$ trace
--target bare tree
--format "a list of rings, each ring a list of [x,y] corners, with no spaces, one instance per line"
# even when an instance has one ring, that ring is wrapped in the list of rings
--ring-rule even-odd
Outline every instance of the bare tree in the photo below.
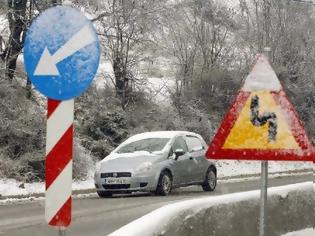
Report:
[[[181,102],[181,97],[184,92],[185,87],[191,84],[193,78],[195,66],[195,61],[198,54],[198,48],[197,41],[194,30],[195,23],[193,18],[190,14],[189,9],[187,9],[185,4],[177,1],[175,4],[171,4],[165,7],[164,11],[161,12],[161,16],[159,20],[159,30],[155,35],[155,41],[164,54],[168,56],[177,70],[175,80],[175,93],[171,95],[175,108],[180,112]]]
[[[155,14],[155,1],[151,0],[140,0],[136,1],[124,0],[112,0],[107,2],[104,12],[100,14],[100,16],[95,19],[100,19],[102,27],[100,34],[103,39],[105,57],[109,58],[112,63],[115,77],[113,81],[115,85],[116,93],[121,99],[121,105],[124,110],[127,107],[135,85],[137,81],[136,68],[143,56],[145,50],[150,41],[147,36],[150,29],[150,24],[153,14]]]
[[[315,112],[313,106],[315,95],[313,90],[315,69],[314,70],[315,54],[314,48],[315,46],[315,27],[313,6],[307,3],[298,1],[278,0],[271,0],[270,23],[270,34],[271,60],[281,82],[301,115],[309,130],[314,130],[315,125],[312,118]],[[260,24],[261,29],[264,13],[263,4],[257,3],[257,0],[241,0],[243,10],[246,5],[246,16],[244,13],[238,20],[240,24],[249,26],[247,30],[240,30],[237,32],[244,40],[248,47],[253,50],[248,50],[250,54],[256,54],[261,45],[261,41],[263,37],[261,33],[257,28]]]
[[[215,68],[226,68],[232,64],[227,63],[231,57],[231,49],[233,48],[232,37],[234,26],[233,16],[229,9],[219,3],[219,1],[208,0],[204,1],[178,0],[168,6],[163,13],[161,30],[162,40],[158,38],[156,41],[160,42],[162,48],[175,60],[178,71],[176,78],[176,90],[172,100],[180,113],[183,102],[187,104],[188,100],[182,101],[182,96],[187,96],[183,93],[191,94],[191,89],[196,80],[205,79],[216,79],[209,75],[209,72]]]
[[[8,12],[7,16],[8,18],[10,31],[11,33],[8,42],[3,54],[2,53],[2,58],[5,62],[5,67],[6,69],[5,74],[7,79],[13,79],[14,73],[15,73],[16,65],[17,58],[20,53],[22,49],[22,36],[25,31],[26,27],[26,14],[27,0],[8,0],[7,5],[8,3]]]
[[[35,15],[35,9],[39,12],[45,9],[49,6],[61,4],[63,0],[50,0],[47,2],[43,1],[39,3],[34,0],[7,0],[7,15],[9,24],[10,34],[8,40],[5,44],[5,48],[2,53],[2,45],[4,40],[0,35],[0,55],[5,64],[5,78],[12,80],[15,74],[17,66],[17,59],[19,55],[22,51],[24,40],[25,35],[28,28],[32,20]],[[26,87],[28,96],[29,99],[31,95],[31,81],[27,78]]]

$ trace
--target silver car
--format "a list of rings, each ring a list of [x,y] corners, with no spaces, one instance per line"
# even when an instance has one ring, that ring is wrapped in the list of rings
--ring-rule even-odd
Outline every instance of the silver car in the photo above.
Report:
[[[160,132],[150,132],[138,134],[131,137],[121,144],[111,153],[105,158],[97,164],[95,175],[95,184],[97,192],[100,197],[108,197],[116,193],[129,193],[138,191],[145,192],[153,192],[159,195],[168,195],[172,189],[179,187],[191,185],[201,185],[204,191],[214,191],[217,181],[217,170],[215,164],[205,157],[207,145],[201,136],[195,133],[182,131],[162,131]]]

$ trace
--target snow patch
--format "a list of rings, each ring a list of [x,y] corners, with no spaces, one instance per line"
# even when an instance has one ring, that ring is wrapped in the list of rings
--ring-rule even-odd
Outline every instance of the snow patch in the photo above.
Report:
[[[252,70],[245,80],[244,86],[243,86],[242,90],[245,91],[260,91],[264,90],[269,91],[279,91],[282,87],[273,69],[269,63],[267,57],[262,54],[259,54],[257,58],[256,64],[254,66]]]
[[[44,183],[40,182],[36,183],[24,183],[17,181],[13,179],[7,179],[3,180],[0,180],[0,195],[4,196],[21,195],[26,195],[39,193],[43,193],[45,190],[45,188]]]
[[[103,55],[101,55],[100,62],[97,73],[94,80],[93,79],[93,83],[95,83],[96,87],[101,89],[104,88],[105,88],[105,86],[113,87],[114,86],[113,82],[114,78],[114,73],[112,65],[110,61],[105,60]]]
[[[247,200],[258,199],[260,196],[260,190],[254,190],[256,191],[243,192],[217,196],[206,197],[178,202],[179,203],[170,204],[162,207],[126,225],[114,232],[110,234],[110,236],[129,235],[129,236],[138,235],[153,235],[157,234],[162,231],[165,226],[174,218],[180,214],[186,211],[196,213],[203,209],[206,209],[212,206],[223,204],[235,203]],[[283,196],[292,191],[306,191],[312,188],[313,182],[307,182],[300,184],[296,184],[270,188],[268,190],[268,196],[277,195]]]
[[[250,161],[228,160],[224,160],[216,161],[212,160],[216,163],[218,171],[218,176],[219,178],[236,176],[261,174],[261,161]],[[312,170],[313,166],[312,162],[299,162],[279,161],[268,161],[268,173],[274,173],[294,171],[299,171]]]
[[[281,235],[284,236],[314,236],[315,234],[315,228],[308,228],[298,231],[292,232],[285,234]]]
[[[163,77],[164,78],[150,77],[152,78],[148,78],[148,81],[145,87],[145,88],[150,95],[151,95],[151,99],[152,99],[159,104],[163,104],[166,105],[170,104],[170,90],[172,90],[175,86],[175,81],[173,78],[169,78]]]
[[[42,182],[28,183],[24,183],[17,181],[13,179],[7,179],[3,180],[4,179],[0,180],[0,195],[4,197],[9,196],[25,196],[35,194],[45,193],[45,184]],[[80,181],[74,181],[72,184],[72,190],[83,190],[90,189],[94,188],[94,180],[92,177],[88,179]]]
[[[3,205],[14,204],[27,202],[34,201],[43,201],[46,199],[43,197],[29,197],[25,198],[9,198],[1,200],[0,201],[0,205]]]

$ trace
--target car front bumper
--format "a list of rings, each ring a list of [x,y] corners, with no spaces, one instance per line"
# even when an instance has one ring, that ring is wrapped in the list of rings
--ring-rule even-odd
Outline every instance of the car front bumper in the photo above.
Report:
[[[101,178],[101,173],[96,173],[94,177],[95,186],[97,191],[106,191],[116,193],[140,192],[148,192],[155,191],[157,184],[156,176],[154,174],[140,175],[142,176],[133,175],[133,173],[131,177],[118,177],[116,178],[124,181],[122,182],[124,183],[106,183],[106,176],[105,178]],[[111,179],[117,179],[115,178],[111,177]]]

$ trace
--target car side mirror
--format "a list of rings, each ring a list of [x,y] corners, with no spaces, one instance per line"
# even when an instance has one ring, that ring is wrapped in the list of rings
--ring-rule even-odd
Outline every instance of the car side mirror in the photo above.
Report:
[[[191,152],[195,152],[199,151],[204,150],[204,147],[202,146],[198,147],[196,147],[192,148]]]
[[[176,160],[181,156],[185,154],[185,151],[182,149],[176,149],[174,153],[175,153],[175,160]]]

